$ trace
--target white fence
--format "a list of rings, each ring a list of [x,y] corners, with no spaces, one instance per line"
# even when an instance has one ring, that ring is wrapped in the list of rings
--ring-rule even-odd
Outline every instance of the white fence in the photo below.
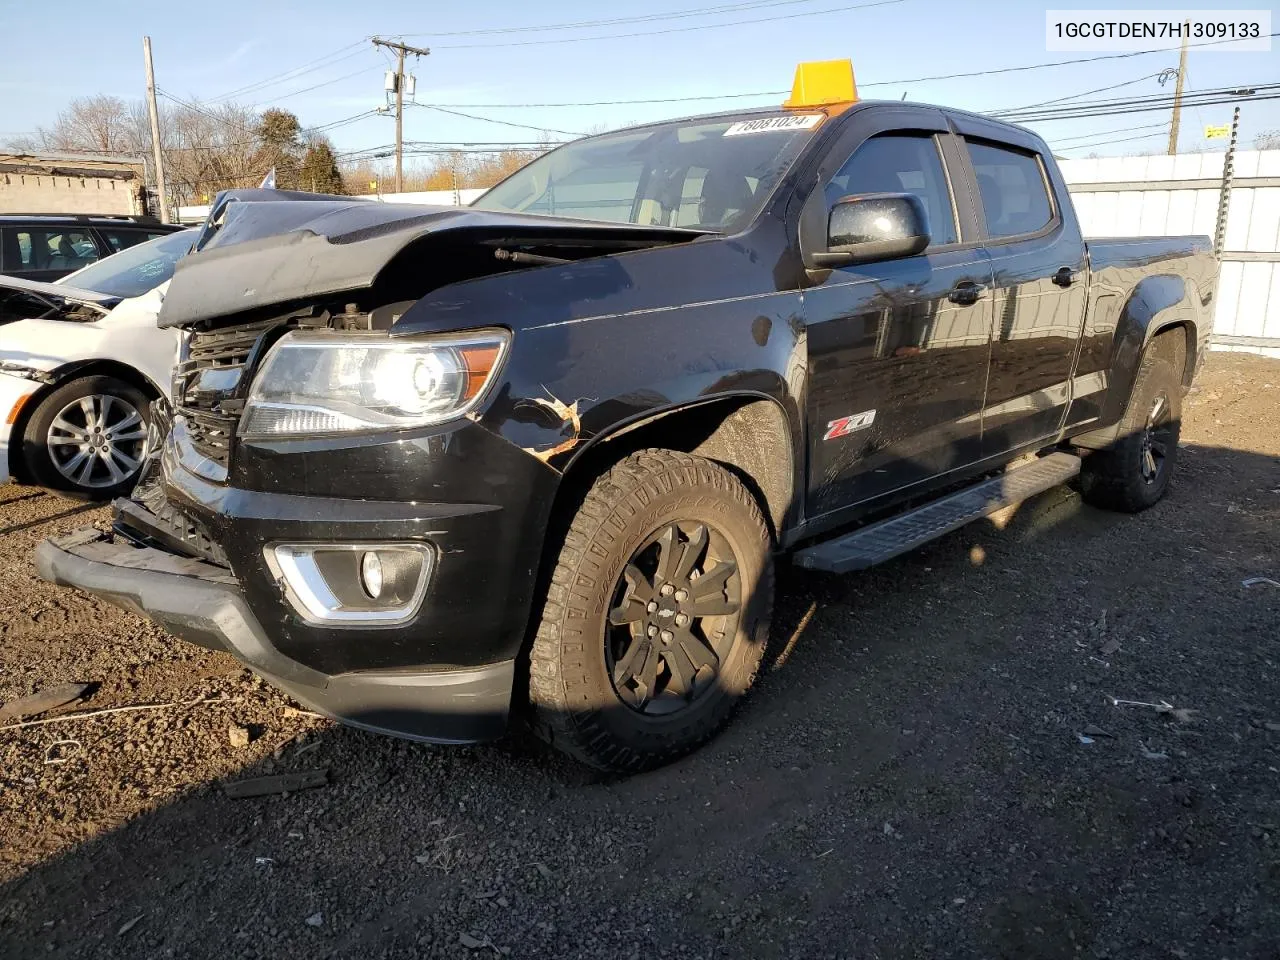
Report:
[[[1215,234],[1225,153],[1140,157],[1117,157],[1061,161],[1060,165],[1087,237]],[[1214,347],[1280,356],[1280,150],[1236,152],[1215,314]]]

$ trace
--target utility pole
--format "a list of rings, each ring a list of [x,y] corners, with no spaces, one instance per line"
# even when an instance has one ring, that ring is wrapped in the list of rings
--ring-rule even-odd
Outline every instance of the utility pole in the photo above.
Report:
[[[429,55],[429,49],[410,46],[400,42],[390,41],[375,37],[371,39],[375,46],[383,46],[397,53],[397,67],[395,79],[396,113],[395,183],[396,193],[403,192],[403,94],[405,83],[405,55],[424,56]]]
[[[1183,24],[1184,28],[1181,47],[1180,59],[1176,77],[1176,83],[1168,150],[1168,155],[1175,155],[1177,151],[1180,121],[1181,103],[1187,67],[1187,62],[1189,31],[1189,22]]]
[[[147,97],[160,211],[160,219],[162,223],[170,223],[170,217],[162,157],[162,149],[152,60],[151,43],[149,36],[144,36],[144,55]]]

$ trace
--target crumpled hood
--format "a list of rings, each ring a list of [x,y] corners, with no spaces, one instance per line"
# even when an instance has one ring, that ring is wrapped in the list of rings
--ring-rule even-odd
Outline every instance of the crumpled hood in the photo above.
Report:
[[[262,307],[371,288],[383,268],[408,245],[431,236],[460,241],[543,242],[553,240],[582,243],[635,241],[637,246],[690,240],[706,231],[609,223],[451,207],[383,203],[329,197],[311,200],[257,200],[229,203],[222,226],[207,223],[196,251],[179,261],[159,318],[160,327],[181,326]]]

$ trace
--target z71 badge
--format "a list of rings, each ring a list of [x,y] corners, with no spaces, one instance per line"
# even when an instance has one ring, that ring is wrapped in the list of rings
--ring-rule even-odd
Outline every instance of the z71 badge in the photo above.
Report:
[[[843,437],[847,435],[870,426],[874,421],[877,410],[873,409],[830,421],[827,426],[823,439],[827,441]]]

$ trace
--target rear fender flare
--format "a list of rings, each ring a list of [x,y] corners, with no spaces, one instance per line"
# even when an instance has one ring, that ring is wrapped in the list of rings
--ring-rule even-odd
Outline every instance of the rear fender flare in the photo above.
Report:
[[[1101,418],[1107,426],[1071,440],[1074,444],[1087,448],[1103,448],[1116,440],[1120,422],[1127,408],[1144,354],[1148,346],[1158,334],[1175,327],[1184,328],[1187,342],[1187,361],[1183,383],[1195,368],[1198,317],[1194,285],[1184,278],[1167,273],[1143,278],[1131,292],[1117,319],[1108,374],[1108,387]]]

